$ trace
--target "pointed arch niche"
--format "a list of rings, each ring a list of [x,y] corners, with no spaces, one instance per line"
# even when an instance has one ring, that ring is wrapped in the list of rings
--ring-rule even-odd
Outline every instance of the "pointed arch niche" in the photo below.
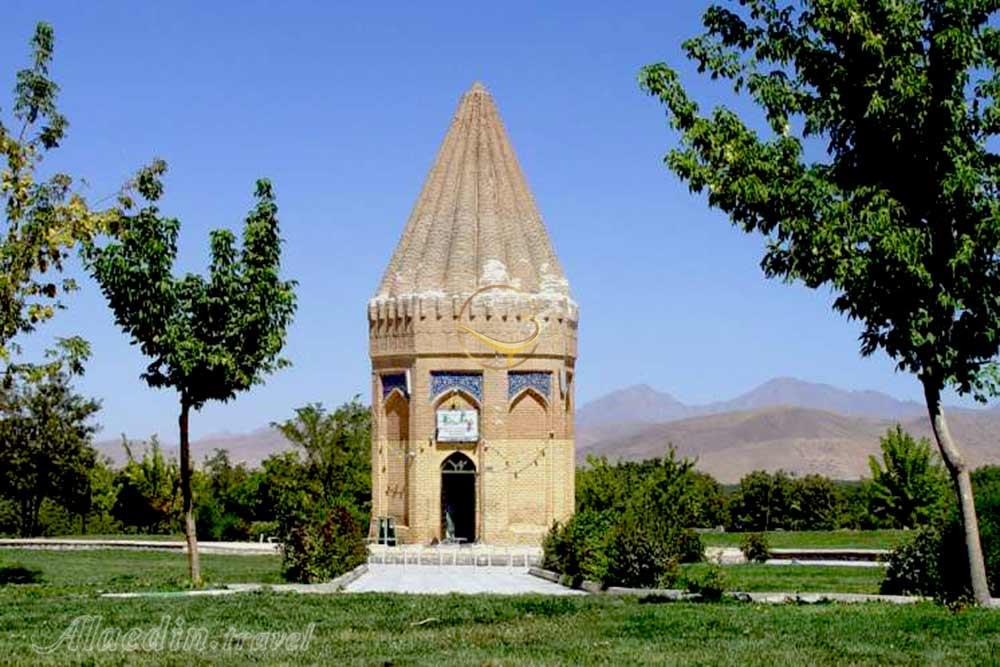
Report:
[[[508,376],[508,397],[509,405],[508,428],[508,437],[514,439],[545,439],[549,437],[550,428],[549,405],[552,388],[552,373],[545,371],[509,371]]]

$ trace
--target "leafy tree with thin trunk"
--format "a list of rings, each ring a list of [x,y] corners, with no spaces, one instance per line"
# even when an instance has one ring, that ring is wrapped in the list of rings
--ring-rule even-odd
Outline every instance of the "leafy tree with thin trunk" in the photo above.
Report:
[[[873,456],[869,456],[869,466],[872,474],[871,491],[871,509],[874,514],[892,528],[911,528],[930,523],[942,516],[946,508],[947,480],[946,474],[932,451],[931,444],[925,437],[917,441],[898,424],[880,439],[882,461]]]
[[[16,509],[19,535],[26,537],[35,536],[42,530],[39,515],[45,500],[57,502],[71,512],[79,512],[87,503],[91,493],[89,471],[95,464],[97,455],[90,441],[97,428],[92,419],[99,409],[99,403],[75,393],[71,380],[83,372],[83,362],[89,354],[89,348],[81,339],[61,339],[58,350],[50,352],[50,360],[42,365],[9,365],[0,383],[0,498],[10,501]]]
[[[60,86],[49,76],[55,41],[52,26],[39,22],[31,42],[32,56],[31,65],[17,72],[12,112],[7,125],[0,114],[0,287],[0,359],[6,360],[19,350],[14,337],[31,331],[62,308],[60,296],[77,288],[75,280],[58,277],[65,261],[75,246],[113,227],[117,218],[116,209],[97,210],[89,204],[71,176],[48,167],[48,175],[43,174],[42,163],[65,139],[68,122],[55,105]],[[125,196],[131,187],[127,183],[117,195]]]
[[[881,349],[922,383],[933,432],[959,499],[974,595],[981,604],[990,601],[967,461],[949,431],[940,396],[947,387],[984,400],[997,392],[996,358],[1000,344],[1000,156],[994,151],[1000,127],[1000,33],[994,21],[1000,5],[996,0],[744,0],[724,6],[712,4],[702,16],[706,32],[682,44],[700,72],[729,83],[737,95],[750,99],[767,123],[760,128],[723,106],[705,115],[689,96],[675,71],[662,62],[641,69],[640,86],[661,100],[682,142],[665,157],[668,167],[743,230],[766,238],[762,267],[766,275],[833,291],[835,309],[861,324],[861,353],[868,356]]]
[[[294,282],[280,278],[281,243],[272,184],[263,178],[256,183],[256,206],[245,219],[242,250],[237,251],[235,235],[227,229],[214,230],[210,236],[211,258],[208,278],[191,274],[178,277],[173,273],[180,222],[161,216],[155,204],[163,190],[160,178],[166,166],[161,161],[142,171],[136,182],[139,194],[148,201],[146,206],[136,211],[123,201],[117,237],[102,246],[88,242],[83,251],[85,265],[100,285],[118,324],[151,360],[141,377],[153,388],[170,387],[178,392],[181,490],[190,575],[195,586],[201,583],[192,496],[192,468],[189,443],[189,413],[211,400],[226,401],[264,381],[265,376],[288,364],[280,355],[295,308]]]

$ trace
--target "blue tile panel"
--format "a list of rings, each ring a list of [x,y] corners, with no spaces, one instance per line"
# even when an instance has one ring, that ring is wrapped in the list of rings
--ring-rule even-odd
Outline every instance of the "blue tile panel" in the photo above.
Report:
[[[464,391],[475,398],[478,402],[482,403],[483,387],[483,378],[481,373],[455,372],[431,372],[431,383],[430,400],[433,400],[445,392],[452,389],[459,389]]]
[[[395,389],[399,389],[404,396],[408,396],[406,384],[406,377],[405,373],[392,373],[381,375],[382,393],[384,399]]]
[[[512,399],[525,388],[532,388],[548,400],[551,396],[551,384],[552,376],[550,372],[518,371],[512,371],[508,373],[508,399]]]

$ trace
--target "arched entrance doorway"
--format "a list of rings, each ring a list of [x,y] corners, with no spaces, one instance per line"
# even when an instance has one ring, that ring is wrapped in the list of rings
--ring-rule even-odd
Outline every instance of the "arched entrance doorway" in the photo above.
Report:
[[[441,494],[441,533],[445,540],[453,539],[462,543],[471,543],[476,541],[476,469],[472,459],[460,452],[454,452],[442,463]]]

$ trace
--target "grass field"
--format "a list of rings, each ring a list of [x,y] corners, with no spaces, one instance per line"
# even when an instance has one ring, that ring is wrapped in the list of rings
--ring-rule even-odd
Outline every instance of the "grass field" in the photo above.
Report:
[[[818,592],[865,593],[874,594],[879,592],[879,585],[884,575],[883,568],[857,567],[842,567],[799,565],[778,566],[772,565],[745,564],[724,566],[725,587],[729,590],[747,592],[791,592],[795,593]],[[704,572],[709,566],[703,563],[682,566],[682,574],[696,576]]]
[[[953,612],[930,603],[900,607],[883,604],[782,606],[742,604],[653,603],[613,596],[550,597],[359,595],[322,596],[262,593],[215,597],[161,597],[117,600],[98,598],[97,591],[176,590],[185,588],[185,562],[182,554],[116,550],[45,551],[0,549],[0,567],[19,564],[41,571],[39,583],[0,586],[0,664],[245,664],[251,661],[286,664],[632,664],[637,663],[676,664],[964,664],[1000,663],[1000,612],[976,610]],[[742,565],[726,567],[728,589],[870,592],[877,588],[878,569],[793,566]],[[103,630],[148,631],[165,623],[203,630],[208,642],[202,647],[104,653],[64,643],[48,654],[37,654],[31,646],[52,646],[76,618],[87,616]],[[242,581],[279,582],[277,556],[205,555],[202,560],[208,585]],[[311,639],[305,652],[261,651],[249,640],[225,643],[231,630],[243,633],[307,631],[312,623]],[[707,565],[686,566],[695,573]]]
[[[0,607],[1,662],[16,664],[78,664],[91,659],[100,664],[245,664],[252,660],[290,664],[648,664],[857,664],[981,664],[1000,661],[1000,613],[974,610],[957,613],[929,604],[904,607],[881,605],[758,606],[742,604],[651,604],[609,596],[570,598],[471,596],[409,596],[363,595],[313,596],[266,593],[217,598],[105,600],[78,597],[6,599]],[[36,655],[31,646],[49,646],[81,614],[98,617],[101,629],[151,629],[167,618],[172,622],[205,629],[214,641],[235,627],[239,632],[306,631],[315,623],[309,648],[302,653],[256,652],[251,644],[226,651],[207,644],[205,650],[101,654],[61,647],[47,655]]]
[[[0,582],[7,568],[16,565],[40,572],[40,582],[13,586],[0,586],[0,601],[11,595],[38,597],[95,594],[99,592],[160,591],[188,589],[186,556],[182,553],[103,549],[58,551],[52,550],[0,549]],[[237,582],[280,583],[280,557],[275,555],[203,555],[201,556],[202,572],[207,586]]]
[[[831,531],[780,531],[768,532],[766,536],[772,548],[847,548],[890,549],[898,545],[912,535],[912,531],[894,530],[871,530],[867,531],[845,530]],[[728,547],[739,547],[745,533],[729,533],[708,532],[700,534],[705,546]]]

